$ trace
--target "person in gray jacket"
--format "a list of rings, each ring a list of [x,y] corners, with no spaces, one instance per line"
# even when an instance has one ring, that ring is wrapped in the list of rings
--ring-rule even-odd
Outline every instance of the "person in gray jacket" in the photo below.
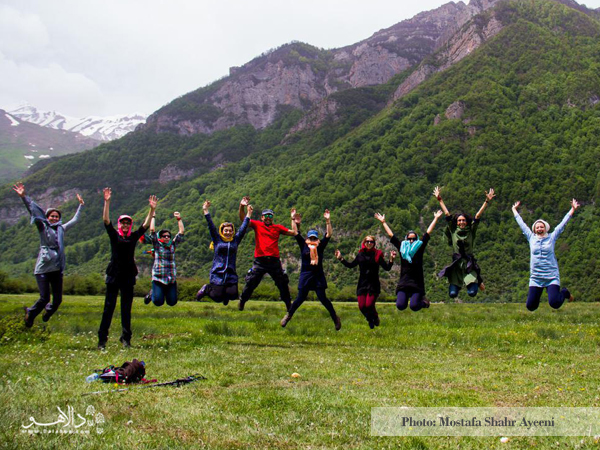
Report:
[[[25,326],[31,327],[36,316],[44,310],[42,319],[45,323],[56,312],[62,301],[63,281],[63,273],[65,268],[64,233],[78,221],[84,201],[78,193],[77,198],[80,204],[73,218],[64,225],[61,220],[61,211],[55,208],[50,208],[45,211],[26,194],[24,185],[19,182],[13,186],[13,190],[20,196],[31,216],[31,223],[37,226],[40,237],[40,249],[36,263],[34,272],[40,293],[40,297],[31,308],[25,307]],[[50,295],[52,291],[52,303],[50,303]]]

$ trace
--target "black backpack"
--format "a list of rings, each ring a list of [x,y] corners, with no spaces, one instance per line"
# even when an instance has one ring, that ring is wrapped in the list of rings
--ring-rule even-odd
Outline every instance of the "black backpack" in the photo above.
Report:
[[[142,380],[145,375],[145,363],[134,358],[133,361],[126,361],[119,367],[110,366],[104,369],[103,370],[100,379],[105,382],[109,382],[124,383],[128,384],[132,383],[136,383]]]

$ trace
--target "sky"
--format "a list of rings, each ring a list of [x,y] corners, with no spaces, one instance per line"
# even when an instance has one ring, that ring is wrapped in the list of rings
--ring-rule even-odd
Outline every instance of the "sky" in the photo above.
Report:
[[[175,98],[227,75],[231,66],[240,66],[267,50],[295,40],[304,42],[323,48],[336,48],[355,43],[420,12],[437,8],[448,0],[301,0],[33,0],[0,0],[0,108],[11,109],[25,102],[44,110],[53,110],[72,116],[131,114],[135,112],[150,114]],[[592,8],[600,8],[600,0],[581,1]]]

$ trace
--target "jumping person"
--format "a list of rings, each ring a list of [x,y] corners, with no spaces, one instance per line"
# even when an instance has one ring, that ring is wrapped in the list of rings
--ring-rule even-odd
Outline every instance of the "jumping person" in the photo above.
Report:
[[[144,235],[144,242],[153,245],[154,262],[152,270],[152,288],[150,293],[144,298],[144,303],[148,304],[152,301],[155,306],[162,306],[165,302],[170,306],[174,306],[178,300],[177,285],[176,278],[177,274],[175,260],[175,254],[176,248],[184,239],[184,233],[185,229],[179,212],[173,212],[178,224],[178,232],[175,237],[171,240],[171,231],[164,229],[160,230],[157,236],[155,229],[155,216],[152,217],[150,225],[150,233]]]
[[[198,292],[196,297],[197,301],[207,295],[214,301],[226,305],[232,300],[237,300],[239,296],[238,291],[238,276],[236,270],[237,249],[246,233],[253,210],[252,205],[247,205],[247,214],[236,234],[233,223],[227,222],[221,223],[218,230],[216,228],[209,213],[210,201],[206,200],[203,205],[203,209],[212,241],[210,246],[214,251],[213,263],[210,275],[210,283],[203,286]]]
[[[325,210],[323,217],[326,219],[326,233],[323,239],[319,241],[318,231],[314,229],[308,230],[306,239],[299,233],[298,227],[301,222],[301,217],[294,208],[291,212],[292,220],[292,230],[294,231],[296,240],[300,248],[301,256],[301,270],[298,285],[298,294],[287,314],[283,318],[280,323],[284,328],[291,319],[293,315],[306,299],[311,290],[315,292],[319,300],[328,311],[335,325],[336,332],[341,329],[341,319],[337,315],[331,302],[326,295],[327,284],[323,268],[323,257],[324,251],[332,235],[333,231],[331,223],[329,210]]]
[[[106,271],[106,293],[103,313],[98,335],[98,348],[102,350],[106,347],[109,330],[119,291],[121,292],[121,316],[122,332],[120,340],[124,347],[130,347],[131,333],[131,313],[134,287],[138,271],[134,257],[135,248],[139,240],[149,227],[151,219],[154,214],[157,204],[157,198],[153,194],[149,198],[150,210],[143,224],[136,231],[132,232],[132,217],[125,215],[118,217],[118,231],[114,228],[109,217],[110,202],[112,193],[110,188],[105,188],[103,192],[104,198],[103,221],[110,240],[111,250],[111,258]]]
[[[441,270],[437,277],[447,277],[449,282],[449,295],[452,299],[457,297],[464,283],[467,288],[467,292],[470,297],[477,295],[479,289],[484,290],[484,286],[479,267],[473,253],[476,234],[480,219],[488,204],[495,196],[494,189],[490,188],[489,192],[486,192],[486,198],[483,204],[473,219],[468,214],[462,213],[451,215],[444,203],[440,194],[440,189],[436,186],[433,193],[445,214],[447,222],[445,232],[448,244],[453,248],[452,263]]]
[[[375,218],[381,222],[386,232],[390,238],[390,242],[399,250],[401,258],[401,272],[399,281],[396,288],[396,305],[399,310],[405,310],[410,302],[410,309],[417,312],[423,308],[428,308],[430,303],[425,296],[425,285],[423,271],[423,257],[425,249],[438,220],[444,214],[440,209],[434,214],[434,218],[420,241],[416,231],[411,230],[407,232],[402,243],[385,221],[385,215],[376,212]]]
[[[519,200],[512,207],[512,211],[517,222],[530,245],[530,273],[529,290],[526,305],[528,310],[533,311],[538,308],[544,287],[548,294],[549,305],[555,309],[559,309],[567,298],[571,302],[575,299],[566,288],[561,289],[559,271],[554,249],[556,241],[563,231],[567,223],[580,205],[576,200],[572,199],[571,208],[553,232],[549,234],[550,226],[546,221],[539,219],[535,221],[530,231],[518,213]]]
[[[40,236],[40,248],[34,271],[40,294],[40,298],[29,308],[25,307],[25,323],[26,327],[32,327],[36,317],[43,310],[42,320],[47,323],[52,315],[56,312],[62,301],[63,285],[63,275],[65,268],[64,233],[78,221],[84,202],[81,196],[77,194],[79,205],[74,217],[68,222],[63,225],[61,219],[61,211],[55,208],[50,208],[45,211],[34,201],[26,195],[25,186],[19,182],[13,186],[13,189],[21,198],[31,216],[31,223],[36,225]],[[52,301],[50,304],[50,295],[52,291]]]
[[[281,225],[273,224],[274,211],[270,209],[262,210],[261,221],[251,220],[249,225],[255,232],[255,250],[254,254],[255,258],[253,265],[245,277],[246,284],[242,292],[239,304],[239,310],[243,312],[245,304],[250,298],[253,292],[260,283],[264,275],[268,273],[271,277],[279,290],[282,301],[285,303],[287,312],[291,306],[291,297],[289,289],[289,277],[284,271],[281,263],[278,243],[280,235],[292,236],[296,235],[293,231]],[[246,214],[244,209],[249,203],[249,197],[245,197],[240,201],[239,212],[240,221],[243,221]]]
[[[357,297],[359,309],[366,319],[371,329],[380,325],[380,320],[375,305],[377,298],[380,294],[381,288],[379,276],[379,266],[388,272],[392,267],[394,259],[397,255],[395,251],[391,252],[389,262],[386,262],[382,251],[376,249],[375,237],[370,235],[364,238],[361,244],[361,248],[358,254],[352,262],[346,261],[339,250],[336,250],[335,255],[338,260],[347,268],[355,268],[358,264],[360,273],[357,288]]]

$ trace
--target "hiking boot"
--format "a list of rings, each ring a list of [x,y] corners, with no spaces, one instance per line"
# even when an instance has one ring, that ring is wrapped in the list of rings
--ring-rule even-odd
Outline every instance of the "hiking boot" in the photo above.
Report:
[[[33,319],[30,318],[30,312],[28,308],[26,307],[24,307],[25,313],[24,322],[25,320],[25,325],[27,328],[31,328],[33,325]]]
[[[284,328],[291,319],[291,315],[290,317],[289,313],[285,315],[280,322],[280,325]]]
[[[104,351],[106,348],[106,341],[99,341],[97,346],[98,350]]]
[[[206,284],[201,287],[201,288],[197,293],[196,297],[196,301],[200,301],[206,294],[208,284]]]
[[[374,321],[371,319],[369,319],[368,322],[370,329],[374,329],[375,327]]]
[[[53,314],[53,312],[46,310],[45,310],[42,316],[43,323],[44,322],[48,322]]]
[[[376,315],[373,319],[374,326],[379,326],[380,324],[380,320],[378,315]]]
[[[569,303],[576,301],[575,300],[574,296],[571,294],[568,300]]]
[[[334,320],[336,332],[337,330],[338,332],[341,328],[342,324],[341,325],[341,320],[339,316],[336,316]]]
[[[238,306],[239,311],[244,311],[245,304],[247,301],[246,299],[246,301],[242,299],[240,299]]]
[[[125,337],[120,337],[119,340],[122,344],[124,348],[130,348],[131,346],[130,341],[124,338]]]
[[[150,291],[144,298],[144,304],[147,305],[152,302],[152,294]]]
[[[429,299],[425,298],[423,298],[422,300],[423,306],[423,308],[428,308],[430,307],[430,303]]]

